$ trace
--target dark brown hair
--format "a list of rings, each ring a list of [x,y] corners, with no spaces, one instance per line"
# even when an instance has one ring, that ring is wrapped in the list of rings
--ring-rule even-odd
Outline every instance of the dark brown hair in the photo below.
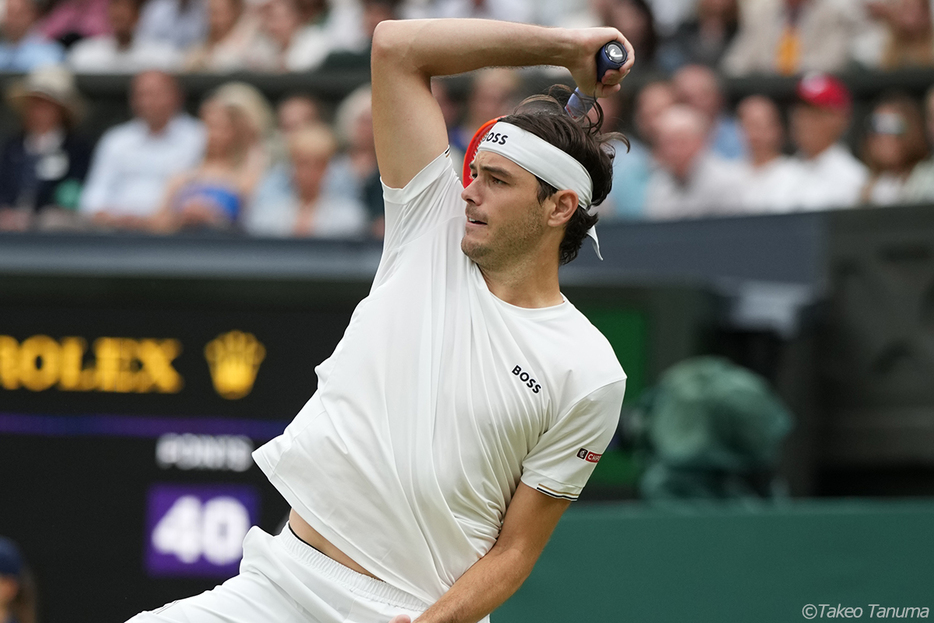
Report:
[[[600,133],[604,114],[598,102],[595,106],[596,121],[586,117],[579,122],[574,121],[563,109],[570,95],[570,89],[563,85],[556,85],[549,90],[548,94],[529,97],[518,106],[513,114],[501,120],[519,127],[554,145],[580,162],[589,173],[593,183],[592,205],[596,206],[603,202],[611,190],[615,149],[609,142],[617,140],[629,147],[628,139],[620,133]],[[567,223],[564,237],[559,248],[559,262],[563,265],[575,259],[589,229],[597,223],[598,216],[578,207]],[[538,200],[542,202],[558,190],[538,177],[539,185]]]

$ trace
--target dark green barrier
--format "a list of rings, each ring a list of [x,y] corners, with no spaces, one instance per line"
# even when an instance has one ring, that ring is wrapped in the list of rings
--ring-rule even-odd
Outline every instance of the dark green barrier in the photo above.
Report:
[[[927,608],[898,618],[929,618],[934,605],[934,530],[934,502],[879,502],[847,500],[800,502],[761,510],[700,506],[665,511],[636,505],[618,505],[571,507],[527,583],[493,617],[494,623],[581,621],[643,623],[791,623],[809,620],[804,615],[805,606],[814,606],[814,620],[832,618],[838,605],[855,608],[850,618],[881,619],[878,606]]]

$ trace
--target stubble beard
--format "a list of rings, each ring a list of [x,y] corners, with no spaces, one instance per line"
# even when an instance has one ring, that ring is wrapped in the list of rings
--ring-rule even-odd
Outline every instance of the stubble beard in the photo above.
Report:
[[[466,232],[461,241],[461,251],[482,269],[491,270],[499,270],[519,261],[538,245],[546,230],[546,226],[541,220],[539,209],[541,205],[536,202],[525,209],[524,217],[495,232],[495,236],[485,242],[469,240]]]

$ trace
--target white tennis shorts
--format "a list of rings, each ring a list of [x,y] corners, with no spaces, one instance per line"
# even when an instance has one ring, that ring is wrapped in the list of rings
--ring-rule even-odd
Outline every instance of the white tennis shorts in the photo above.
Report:
[[[130,619],[129,623],[387,623],[396,615],[408,614],[413,620],[430,605],[385,583],[354,571],[327,557],[299,539],[286,526],[276,538],[253,526],[244,539],[243,548],[244,554],[238,575],[211,590],[196,596],[174,602],[156,610],[142,613]]]

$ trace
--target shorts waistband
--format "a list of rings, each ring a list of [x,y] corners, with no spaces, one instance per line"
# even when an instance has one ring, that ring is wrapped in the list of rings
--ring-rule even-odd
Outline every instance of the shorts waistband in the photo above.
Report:
[[[414,596],[387,583],[357,572],[328,557],[312,546],[298,538],[287,523],[277,537],[289,552],[308,566],[321,572],[354,592],[359,593],[372,600],[413,611],[425,611],[429,605]]]

